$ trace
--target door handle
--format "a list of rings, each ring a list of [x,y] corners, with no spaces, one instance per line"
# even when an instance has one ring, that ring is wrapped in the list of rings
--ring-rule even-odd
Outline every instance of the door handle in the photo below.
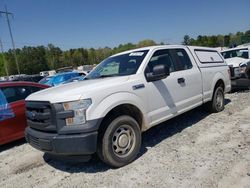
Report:
[[[177,80],[179,84],[186,82],[185,81],[185,79],[183,78],[178,78]]]

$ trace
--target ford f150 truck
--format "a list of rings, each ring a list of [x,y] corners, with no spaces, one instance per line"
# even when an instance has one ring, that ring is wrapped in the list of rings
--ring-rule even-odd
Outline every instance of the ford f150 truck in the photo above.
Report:
[[[239,47],[233,48],[226,50],[222,51],[221,53],[223,56],[227,64],[229,65],[231,73],[231,80],[232,88],[249,88],[250,90],[250,46],[243,46]]]
[[[141,133],[158,124],[192,109],[205,103],[212,112],[221,112],[224,108],[224,93],[230,91],[231,87],[229,75],[229,68],[220,53],[213,49],[209,48],[178,45],[167,45],[142,48],[117,54],[106,59],[87,75],[85,80],[54,87],[31,95],[26,99],[27,117],[29,126],[25,131],[27,142],[39,150],[58,156],[88,156],[97,152],[101,160],[114,167],[122,167],[135,159],[140,149],[141,143]]]

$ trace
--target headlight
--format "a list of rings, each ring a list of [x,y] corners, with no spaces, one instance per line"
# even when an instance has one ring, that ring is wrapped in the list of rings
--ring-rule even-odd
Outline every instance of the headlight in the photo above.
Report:
[[[243,66],[239,68],[240,73],[243,74],[246,72],[246,66]]]
[[[91,99],[85,99],[81,100],[75,101],[63,103],[64,110],[73,110],[74,112],[74,117],[66,119],[66,125],[77,125],[84,124],[86,121],[86,111],[88,108],[92,103]]]
[[[239,66],[239,70],[240,74],[244,74],[245,73],[247,64],[245,63],[240,63]]]

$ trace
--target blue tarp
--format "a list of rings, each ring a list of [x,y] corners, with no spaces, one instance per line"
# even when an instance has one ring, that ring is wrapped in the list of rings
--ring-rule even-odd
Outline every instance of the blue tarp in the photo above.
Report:
[[[0,121],[14,117],[14,114],[4,95],[2,91],[1,90],[0,88]]]

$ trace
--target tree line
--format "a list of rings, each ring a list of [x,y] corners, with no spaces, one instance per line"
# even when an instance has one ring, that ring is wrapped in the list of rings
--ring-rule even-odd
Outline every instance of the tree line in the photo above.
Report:
[[[182,43],[186,45],[193,45],[211,47],[235,47],[238,45],[250,42],[250,30],[249,30],[245,32],[238,32],[235,34],[230,33],[227,35],[213,35],[209,36],[205,35],[198,35],[196,39],[192,38],[188,35],[185,35]]]
[[[58,47],[52,44],[48,44],[48,46],[38,46],[34,47],[30,46],[25,46],[16,50],[17,57],[20,71],[23,74],[37,74],[41,71],[50,70],[55,70],[62,67],[66,67],[70,66],[75,67],[82,65],[97,64],[101,62],[104,59],[111,55],[124,51],[141,47],[147,46],[158,45],[154,40],[149,39],[141,41],[136,44],[131,43],[123,44],[113,48],[108,47],[93,49],[95,48],[80,48],[65,50],[64,51]],[[205,46],[210,47],[215,47],[224,46],[228,47],[250,42],[250,30],[244,32],[238,32],[234,34],[231,33],[227,35],[211,35],[213,36],[201,35],[197,36],[197,38],[192,38],[188,35],[184,36],[182,44],[189,45]],[[17,70],[13,53],[11,49],[6,52],[0,54],[0,76],[10,75],[17,74]],[[165,43],[157,43],[161,45]]]
[[[79,48],[66,50],[64,51],[58,47],[52,44],[48,44],[48,46],[39,46],[33,47],[29,46],[25,46],[19,49],[16,49],[16,53],[21,74],[27,74],[31,75],[33,74],[37,74],[42,71],[49,70],[55,70],[64,67],[70,67],[68,66],[76,67],[82,65],[98,64],[104,59],[114,54],[124,51],[141,47],[148,46],[156,45],[157,43],[152,40],[143,40],[136,44],[131,43],[123,44],[113,48],[107,47],[95,49],[93,48],[85,49],[87,48]],[[8,71],[8,75],[13,75],[18,73],[12,49],[11,49],[6,52],[0,54],[0,76],[6,76]]]

